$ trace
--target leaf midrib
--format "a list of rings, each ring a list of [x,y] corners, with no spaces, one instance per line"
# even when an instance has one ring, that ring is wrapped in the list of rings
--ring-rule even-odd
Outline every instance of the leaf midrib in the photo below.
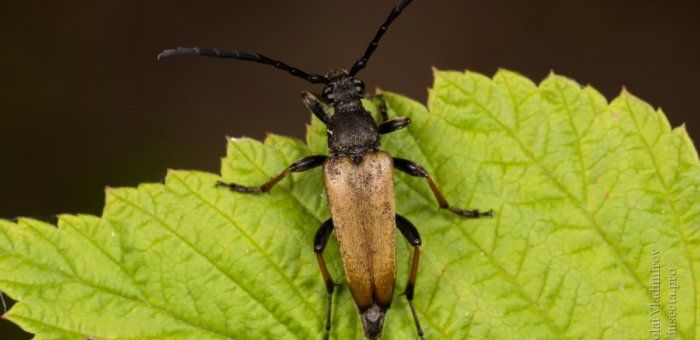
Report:
[[[471,99],[484,112],[506,132],[506,135],[515,141],[528,158],[541,169],[542,173],[571,201],[572,205],[580,209],[595,228],[594,229],[614,255],[617,260],[622,264],[626,271],[633,279],[637,283],[638,289],[642,290],[650,301],[652,300],[650,293],[637,275],[624,260],[619,252],[610,241],[606,238],[596,220],[587,210],[582,207],[580,202],[567,191],[564,186],[555,179],[551,173],[534,155],[511,130],[502,122],[482,103],[468,91],[459,85],[436,72],[436,77],[439,77]],[[464,129],[449,122],[440,117],[446,123],[463,132]],[[662,305],[660,308],[668,320],[668,310]],[[680,335],[685,338],[682,331],[678,328]]]
[[[112,289],[108,287],[102,286],[73,275],[64,272],[59,269],[34,261],[34,259],[26,256],[13,250],[8,250],[4,250],[9,254],[11,254],[17,258],[23,259],[24,262],[45,270],[45,271],[55,273],[61,276],[66,280],[62,282],[73,282],[114,296],[132,302],[143,305],[149,308],[160,312],[171,317],[175,320],[181,322],[195,330],[199,330],[214,335],[226,338],[230,338],[230,336],[222,334],[215,330],[209,328],[194,324],[173,313],[173,312],[154,305],[147,301],[137,299],[126,295],[121,292]],[[60,329],[60,327],[49,325],[45,323],[41,323],[54,328]],[[73,331],[72,332],[77,334],[77,332]]]
[[[313,310],[309,300],[301,292],[298,286],[294,284],[293,280],[283,271],[275,261],[273,261],[269,253],[265,252],[263,247],[252,237],[248,234],[240,224],[216,206],[211,202],[200,195],[182,179],[178,175],[173,177],[180,182],[189,192],[202,202],[206,204],[218,214],[223,217],[241,233],[255,248],[276,271],[282,276],[289,286],[293,288],[295,292],[304,303],[309,310]]]
[[[123,197],[113,194],[114,197],[120,200],[145,214],[155,221],[157,222],[186,245],[202,258],[204,259],[218,271],[224,275],[244,292],[254,301],[259,305],[278,321],[288,332],[289,334],[294,335],[294,334],[289,325],[281,320],[280,316],[275,313],[264,303],[259,299],[244,285],[236,280],[233,275],[231,275],[205,254],[203,253],[186,239],[176,232],[164,221],[157,216],[139,206],[140,205],[134,203]],[[235,335],[225,335],[225,337],[232,337]]]

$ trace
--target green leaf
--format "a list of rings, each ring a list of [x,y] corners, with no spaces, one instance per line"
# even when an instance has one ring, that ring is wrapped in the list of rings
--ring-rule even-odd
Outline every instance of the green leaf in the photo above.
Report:
[[[432,173],[446,196],[456,207],[494,209],[494,219],[466,220],[439,210],[426,182],[400,173],[396,177],[397,210],[417,225],[424,241],[415,302],[428,338],[460,339],[468,336],[480,338],[649,338],[655,317],[661,320],[660,334],[664,337],[674,319],[677,336],[688,339],[700,337],[700,162],[684,127],[671,129],[663,113],[625,92],[610,103],[593,89],[554,74],[538,85],[512,72],[500,71],[492,79],[475,73],[437,72],[427,107],[396,94],[386,93],[390,116],[409,116],[414,122],[408,129],[384,136],[383,145],[392,155],[417,161]],[[316,228],[329,217],[320,168],[304,173],[291,175],[266,195],[243,195],[215,188],[219,175],[189,171],[169,171],[165,184],[145,184],[135,188],[108,189],[103,217],[61,215],[57,228],[35,220],[0,221],[0,288],[19,302],[4,316],[41,338],[318,338],[322,335],[326,296],[311,244]],[[305,143],[289,138],[271,135],[263,144],[249,139],[230,140],[222,168],[222,179],[250,185],[260,184],[302,156],[326,152],[325,127],[314,117]],[[336,292],[332,337],[361,339],[360,321],[346,287]],[[405,299],[397,295],[386,322],[385,339],[416,338],[414,327]],[[398,244],[398,293],[404,288],[411,247],[402,239]],[[333,277],[342,282],[342,268],[334,239],[325,251]],[[658,295],[660,311],[653,310]]]

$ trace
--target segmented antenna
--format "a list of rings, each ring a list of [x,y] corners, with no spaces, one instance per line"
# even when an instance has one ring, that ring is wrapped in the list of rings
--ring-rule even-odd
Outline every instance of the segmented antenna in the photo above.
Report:
[[[350,75],[354,76],[361,70],[366,66],[369,59],[378,46],[379,41],[388,29],[392,22],[400,15],[404,8],[408,6],[413,0],[402,0],[401,3],[397,4],[392,10],[388,17],[379,29],[364,54],[353,66],[350,71]]]
[[[312,83],[319,83],[328,84],[329,80],[325,77],[317,74],[309,74],[305,72],[279,61],[271,59],[261,54],[251,54],[244,52],[234,50],[228,51],[217,49],[210,49],[195,47],[193,48],[179,47],[176,49],[165,50],[158,55],[156,59],[160,60],[174,56],[188,55],[189,56],[202,56],[224,58],[228,58],[249,61],[271,65],[279,69],[287,71],[292,75],[303,78]]]

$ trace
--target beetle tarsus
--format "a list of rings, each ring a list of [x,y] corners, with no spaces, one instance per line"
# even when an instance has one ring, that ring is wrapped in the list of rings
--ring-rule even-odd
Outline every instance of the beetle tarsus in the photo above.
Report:
[[[424,333],[420,324],[419,321],[415,307],[412,300],[408,300],[409,305],[417,328],[417,332],[421,340],[425,340]]]
[[[489,217],[493,217],[493,210],[491,209],[487,211],[480,211],[475,209],[471,210],[465,210],[456,208],[449,206],[445,208],[457,215],[468,218],[476,218]]]
[[[240,185],[233,183],[228,183],[220,181],[219,180],[216,184],[217,187],[223,187],[227,188],[232,191],[242,193],[258,193],[265,192],[259,187],[248,187]]]
[[[327,318],[325,328],[324,336],[324,340],[328,340],[330,337],[331,323],[331,319],[332,299],[332,293],[331,291],[328,295],[327,310]]]

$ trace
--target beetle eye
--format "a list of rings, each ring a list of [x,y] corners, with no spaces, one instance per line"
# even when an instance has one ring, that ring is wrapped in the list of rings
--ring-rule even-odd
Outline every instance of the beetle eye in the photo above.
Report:
[[[325,87],[322,93],[322,96],[327,99],[331,96],[332,90],[330,87]]]

